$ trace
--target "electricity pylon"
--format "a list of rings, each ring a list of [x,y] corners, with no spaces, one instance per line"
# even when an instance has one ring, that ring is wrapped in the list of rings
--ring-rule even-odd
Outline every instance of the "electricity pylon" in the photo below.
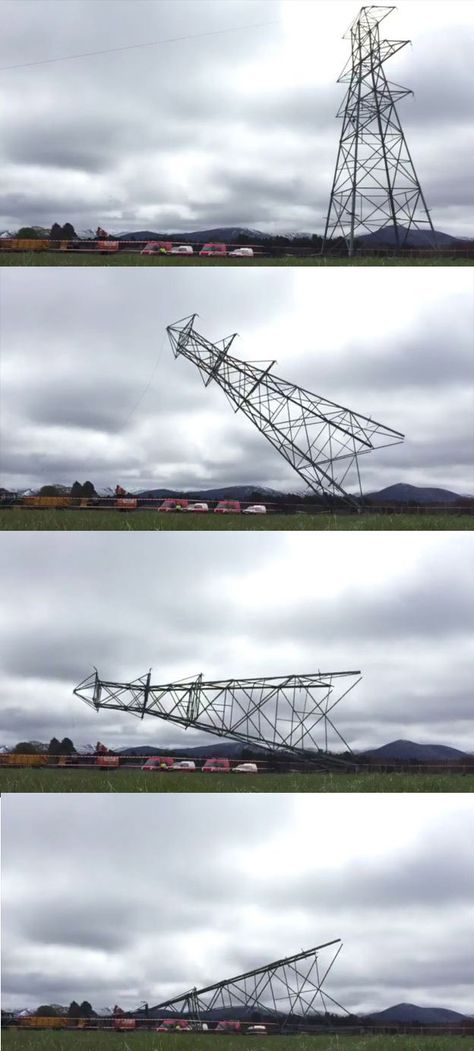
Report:
[[[393,227],[396,249],[405,247],[412,229],[424,231],[424,243],[436,248],[436,234],[405,138],[396,107],[398,101],[413,92],[387,80],[383,64],[410,41],[380,40],[380,24],[395,8],[391,6],[364,6],[343,38],[351,40],[351,54],[337,82],[349,85],[337,116],[343,118],[343,123],[322,248],[324,252],[327,241],[339,235],[344,238],[350,256],[354,255],[354,243],[358,233],[378,231],[386,227]]]
[[[194,988],[154,1006],[152,1012],[154,1016],[162,1012],[178,1016],[183,1016],[190,1021],[219,1020],[241,1018],[247,1021],[254,1021],[256,1011],[262,1020],[270,1021],[281,1029],[311,1024],[312,1018],[316,1025],[322,1014],[329,1013],[334,1007],[339,1008],[348,1016],[348,1011],[322,987],[342,948],[342,940],[336,939],[313,948],[202,988]]]
[[[399,432],[271,374],[274,362],[245,362],[230,355],[229,350],[236,334],[213,344],[194,329],[194,319],[198,316],[194,314],[169,326],[167,330],[175,358],[182,354],[199,368],[205,387],[213,380],[223,389],[235,411],[241,410],[293,468],[315,494],[330,502],[337,496],[354,509],[359,510],[358,497],[346,490],[346,479],[351,469],[355,467],[360,499],[362,491],[358,459],[362,454],[403,441],[404,436]]]
[[[165,684],[152,684],[150,672],[131,682],[118,682],[101,679],[96,669],[72,691],[97,711],[104,709],[124,711],[143,719],[147,715],[196,730],[312,760],[324,767],[347,762],[329,754],[329,748],[336,745],[351,754],[350,747],[335,726],[332,717],[333,710],[362,679],[359,671],[333,672],[236,680],[203,681],[202,675]]]

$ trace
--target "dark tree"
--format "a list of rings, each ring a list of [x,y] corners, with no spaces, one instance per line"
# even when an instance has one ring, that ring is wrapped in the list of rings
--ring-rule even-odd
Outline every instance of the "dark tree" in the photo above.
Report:
[[[75,754],[75,748],[72,740],[67,737],[65,737],[60,743],[59,747],[60,751],[59,752],[60,755],[68,755]]]
[[[93,483],[89,481],[84,481],[82,488],[82,495],[88,497],[97,495]]]
[[[62,228],[59,224],[55,222],[52,226],[50,232],[50,240],[60,241],[62,237]]]
[[[95,1012],[93,1009],[91,1004],[87,1001],[83,1001],[80,1006],[81,1016],[84,1017],[91,1017],[95,1016]]]
[[[78,497],[82,496],[83,488],[82,484],[76,480],[73,484],[71,488],[71,497]]]
[[[30,742],[20,742],[14,746],[13,752],[16,754],[32,755],[37,754],[37,747]]]
[[[61,750],[61,744],[57,738],[53,737],[50,741],[48,748],[48,755],[60,755],[61,753],[60,748]]]
[[[72,224],[67,221],[62,228],[62,237],[65,239],[72,239],[77,237],[77,235]]]
[[[41,237],[40,233],[32,228],[28,227],[24,227],[19,229],[16,235],[17,238],[23,239],[37,239]]]
[[[67,1014],[69,1018],[81,1018],[81,1007],[76,1001],[72,1001],[69,1007]]]
[[[37,1016],[48,1017],[58,1017],[58,1012],[50,1005],[40,1005],[35,1012]]]
[[[63,495],[63,491],[60,487],[52,485],[46,485],[41,487],[39,494],[41,496],[56,496]]]

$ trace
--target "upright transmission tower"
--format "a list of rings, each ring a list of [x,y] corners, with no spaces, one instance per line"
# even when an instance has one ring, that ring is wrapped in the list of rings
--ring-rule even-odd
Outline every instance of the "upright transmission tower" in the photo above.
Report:
[[[100,679],[97,669],[72,691],[97,711],[104,709],[124,711],[143,719],[146,715],[215,735],[317,761],[318,765],[327,766],[345,762],[328,754],[328,748],[337,746],[350,753],[351,749],[334,724],[332,716],[334,709],[362,678],[359,671],[333,672],[236,680],[204,681],[202,676],[159,685],[151,683],[151,672],[131,682],[116,682]]]
[[[355,466],[359,497],[363,497],[358,461],[360,456],[375,449],[402,442],[404,437],[401,433],[271,374],[271,369],[276,362],[244,362],[230,355],[229,350],[236,334],[213,344],[194,329],[194,320],[198,315],[194,314],[169,326],[167,330],[175,357],[182,354],[198,367],[205,386],[213,380],[223,389],[235,411],[242,410],[260,431],[299,475],[314,493],[330,502],[337,496],[355,509],[359,509],[358,496],[346,491],[346,481],[351,469]]]
[[[244,1019],[248,1021],[262,1020],[276,1023],[281,1028],[311,1023],[312,1018],[316,1023],[320,1016],[333,1011],[334,1007],[339,1008],[348,1016],[348,1011],[322,988],[342,948],[342,940],[336,939],[313,948],[274,962],[203,988],[194,988],[153,1007],[151,1012],[155,1017],[163,1012],[184,1016],[191,1021]]]
[[[343,123],[322,248],[323,253],[328,239],[342,236],[346,242],[349,255],[353,255],[355,237],[360,233],[378,231],[386,227],[393,228],[396,249],[406,246],[411,229],[424,231],[426,245],[436,247],[436,236],[431,219],[397,113],[396,103],[412,91],[387,80],[383,64],[410,41],[380,40],[380,23],[396,8],[376,5],[363,7],[345,35],[351,42],[351,54],[337,82],[349,85],[337,116],[343,118]]]

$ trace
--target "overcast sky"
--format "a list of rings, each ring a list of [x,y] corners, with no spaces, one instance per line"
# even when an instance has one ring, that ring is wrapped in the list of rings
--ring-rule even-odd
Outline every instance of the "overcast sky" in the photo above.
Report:
[[[205,679],[296,674],[361,669],[364,679],[337,708],[335,723],[354,749],[380,745],[395,739],[442,743],[473,752],[472,689],[472,643],[474,612],[472,535],[421,534],[235,534],[231,535],[189,534],[185,543],[175,534],[7,533],[0,557],[3,585],[0,744],[68,735],[81,745],[101,739],[112,747],[142,744],[191,746],[204,738],[152,717],[139,721],[126,713],[94,712],[71,692],[97,666],[104,679],[129,681],[153,668],[153,682],[163,683],[203,673]]]
[[[0,82],[2,99],[2,195],[0,227],[15,229],[19,224],[72,220],[78,231],[100,224],[116,232],[151,228],[176,231],[223,225],[251,226],[269,231],[323,231],[342,122],[334,118],[345,92],[337,80],[349,54],[349,42],[341,38],[359,10],[353,0],[334,2],[291,0],[73,0],[61,5],[52,0],[4,0]],[[463,236],[474,234],[472,178],[474,9],[468,0],[402,1],[384,25],[386,37],[413,40],[386,64],[388,78],[413,90],[415,95],[401,101],[398,110],[436,229]],[[4,68],[93,51],[208,33],[212,35],[108,54],[10,69]]]
[[[197,310],[198,330],[215,341],[238,330],[232,352],[243,360],[277,358],[275,373],[407,435],[405,443],[365,455],[360,460],[363,488],[367,493],[397,482],[447,487],[463,494],[474,493],[474,280],[470,270],[416,268],[369,271],[332,269],[314,271],[265,268],[254,271],[223,270],[7,269],[1,274],[2,420],[2,484],[16,488],[91,479],[99,489],[120,483],[132,489],[167,487],[209,488],[216,485],[257,484],[295,492],[304,490],[303,482],[242,413],[233,413],[222,391],[214,383],[204,390],[197,368],[183,357],[174,361],[165,326]],[[354,473],[347,485],[357,488]]]
[[[3,1001],[5,1007],[37,1006],[41,1003],[89,999],[97,1008],[118,1004],[134,1010],[144,998],[152,1005],[192,987],[205,985],[338,937],[345,945],[324,988],[350,1011],[368,1011],[403,1002],[446,1007],[472,1014],[474,967],[472,950],[474,837],[472,800],[467,796],[317,796],[101,796],[88,797],[17,795],[3,797]]]

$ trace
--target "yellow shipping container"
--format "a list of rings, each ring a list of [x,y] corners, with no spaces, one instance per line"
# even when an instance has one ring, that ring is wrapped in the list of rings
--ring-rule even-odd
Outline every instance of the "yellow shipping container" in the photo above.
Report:
[[[39,754],[29,754],[25,755],[17,753],[12,754],[0,754],[0,766],[43,766],[48,764],[48,756]]]

